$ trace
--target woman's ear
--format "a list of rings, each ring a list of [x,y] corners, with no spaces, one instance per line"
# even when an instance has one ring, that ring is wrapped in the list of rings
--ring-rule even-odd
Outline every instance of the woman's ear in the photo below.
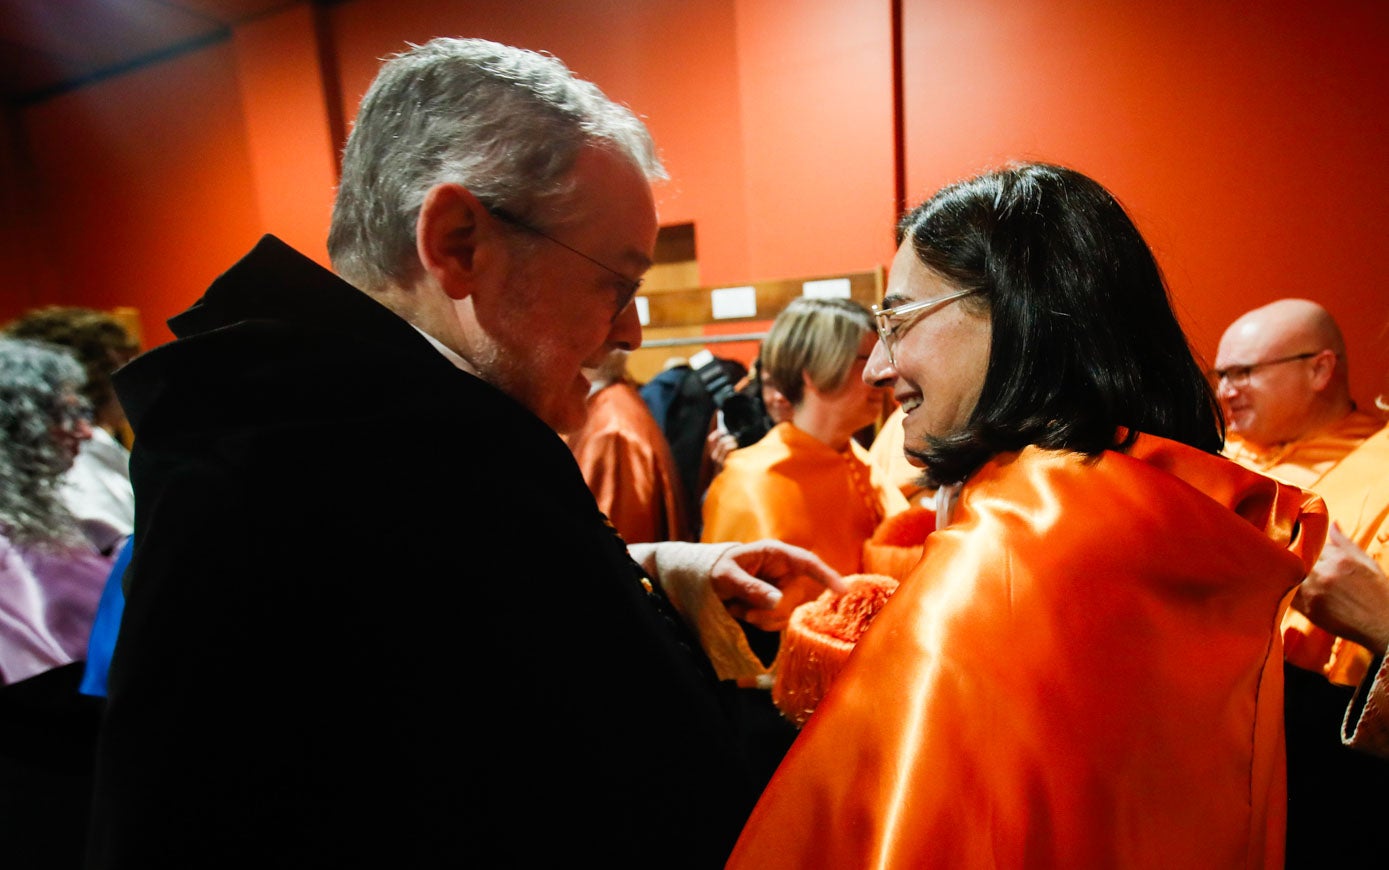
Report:
[[[475,195],[462,185],[449,183],[436,185],[428,191],[422,204],[416,227],[417,252],[425,272],[431,276],[451,299],[459,300],[468,297],[489,271],[497,268],[502,247],[496,222]]]

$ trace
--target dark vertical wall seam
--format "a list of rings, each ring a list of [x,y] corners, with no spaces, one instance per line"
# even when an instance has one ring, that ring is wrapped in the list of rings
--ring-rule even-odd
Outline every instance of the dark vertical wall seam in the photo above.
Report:
[[[346,143],[347,134],[343,108],[343,98],[336,43],[333,39],[329,18],[328,3],[314,2],[312,6],[314,32],[329,131],[334,150],[333,169],[335,181],[340,181],[340,162],[342,149]]]
[[[904,213],[907,207],[906,192],[906,167],[905,114],[902,0],[891,0],[892,103],[893,107],[892,135],[895,211],[894,218]]]

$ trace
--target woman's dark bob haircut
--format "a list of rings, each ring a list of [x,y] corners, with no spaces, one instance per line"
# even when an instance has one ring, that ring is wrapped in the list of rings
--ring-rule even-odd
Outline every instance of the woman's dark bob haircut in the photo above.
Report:
[[[1119,202],[1101,185],[1072,169],[1046,164],[1013,165],[947,186],[903,217],[898,226],[898,244],[909,239],[919,261],[952,284],[978,291],[961,303],[986,306],[992,318],[990,360],[978,403],[965,428],[913,452],[928,466],[928,480],[935,485],[962,481],[994,455],[1033,446],[1095,455],[1107,449],[1129,447],[1139,432],[1160,436],[1216,453],[1224,441],[1224,422],[1214,392],[1195,359],[1173,311],[1163,277],[1150,250]]]

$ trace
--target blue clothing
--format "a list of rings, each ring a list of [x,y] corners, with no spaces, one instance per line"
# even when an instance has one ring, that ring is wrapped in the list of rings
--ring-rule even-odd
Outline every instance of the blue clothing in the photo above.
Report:
[[[639,393],[663,431],[669,436],[667,425],[669,411],[676,398],[684,379],[693,370],[687,365],[665,369],[639,388]]]
[[[126,539],[108,576],[98,606],[88,645],[87,659],[83,677],[78,690],[83,694],[105,698],[107,692],[107,676],[125,604],[122,582],[126,568],[131,559],[134,537],[130,536]]]

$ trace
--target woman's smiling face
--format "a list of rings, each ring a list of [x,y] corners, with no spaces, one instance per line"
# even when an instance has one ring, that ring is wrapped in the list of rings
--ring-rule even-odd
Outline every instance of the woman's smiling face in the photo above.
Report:
[[[973,297],[961,297],[919,315],[909,314],[894,324],[891,359],[881,339],[876,343],[863,375],[865,382],[889,386],[906,415],[904,421],[905,447],[909,452],[925,449],[928,437],[944,437],[962,429],[971,417],[982,390],[989,363],[991,343],[991,319],[987,310],[977,311],[965,302]],[[892,264],[883,309],[948,296],[962,290],[928,268],[917,258],[909,239],[900,246]]]

